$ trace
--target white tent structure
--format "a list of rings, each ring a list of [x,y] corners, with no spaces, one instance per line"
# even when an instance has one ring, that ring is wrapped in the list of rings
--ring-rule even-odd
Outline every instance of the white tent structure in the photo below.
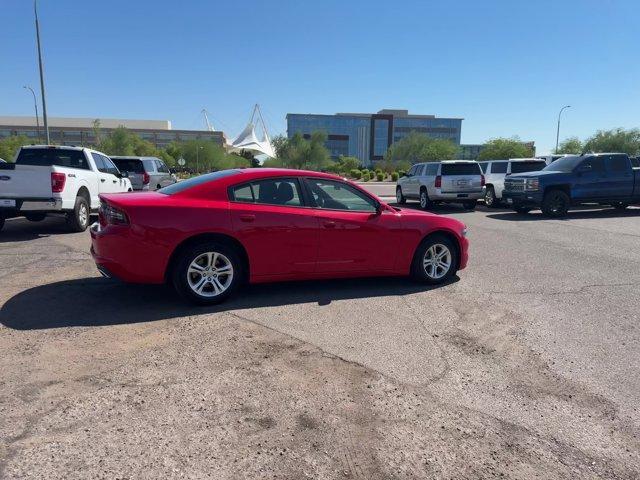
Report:
[[[268,157],[275,158],[276,154],[271,142],[267,129],[258,104],[255,104],[254,108],[249,122],[245,128],[235,139],[230,142],[229,150],[238,152],[243,150],[252,152],[255,154],[267,155]],[[260,139],[256,133],[256,128],[258,121],[262,129],[262,138]]]

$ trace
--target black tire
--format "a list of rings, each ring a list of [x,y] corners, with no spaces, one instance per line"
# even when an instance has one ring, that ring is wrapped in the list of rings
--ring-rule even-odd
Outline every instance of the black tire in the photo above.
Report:
[[[477,205],[477,200],[472,200],[470,201],[466,201],[462,204],[464,209],[470,211],[475,210],[475,209]]]
[[[528,214],[531,210],[531,208],[522,206],[517,206],[519,207],[514,207],[515,212],[519,213],[520,214]]]
[[[627,209],[629,205],[629,204],[622,202],[620,202],[612,205],[616,209],[621,211]]]
[[[544,215],[553,218],[559,218],[565,216],[569,209],[571,201],[569,196],[563,190],[552,190],[546,193],[545,193],[542,204],[541,209]]]
[[[156,187],[156,190],[158,190],[162,188],[160,184],[159,183]]]
[[[411,277],[415,280],[423,283],[432,284],[440,284],[446,282],[456,273],[459,262],[458,255],[458,250],[453,242],[449,237],[439,234],[434,234],[423,240],[416,250],[411,267]],[[430,248],[439,245],[443,246],[448,249],[449,257],[449,267],[445,274],[440,269],[441,276],[436,278],[429,273],[430,269],[430,265],[425,265],[425,260],[428,261],[427,253]]]
[[[396,200],[397,204],[404,204],[406,203],[406,199],[403,194],[400,186],[397,186],[396,191]]]
[[[234,293],[242,281],[244,274],[244,268],[236,249],[223,243],[216,243],[212,242],[198,244],[184,250],[177,259],[171,273],[171,279],[175,289],[183,298],[193,303],[203,305],[211,305],[221,303]],[[194,271],[189,273],[190,264],[209,253],[219,255],[214,269],[207,272],[198,273]],[[215,272],[215,267],[220,268],[228,262],[231,266],[231,277],[228,284],[221,282],[222,275],[218,276]],[[197,293],[190,284],[190,280],[192,283],[203,281],[202,294]],[[225,288],[221,293],[215,294],[216,288],[215,283]],[[207,281],[205,277],[206,273],[210,274]]]
[[[37,214],[33,214],[25,215],[25,218],[29,221],[34,222],[38,222],[42,221],[46,218],[46,214],[44,213],[39,213]]]
[[[484,202],[485,200],[485,205],[489,208],[496,208],[500,205],[500,201],[496,198],[495,193],[494,187],[492,186],[487,186],[486,188]]]
[[[428,209],[432,204],[429,198],[427,190],[424,187],[420,189],[420,193],[419,200],[420,208],[424,210]]]
[[[90,210],[88,201],[84,196],[80,195],[76,197],[74,209],[72,212],[67,213],[66,223],[69,229],[74,232],[82,232],[86,230],[89,224],[90,216]]]

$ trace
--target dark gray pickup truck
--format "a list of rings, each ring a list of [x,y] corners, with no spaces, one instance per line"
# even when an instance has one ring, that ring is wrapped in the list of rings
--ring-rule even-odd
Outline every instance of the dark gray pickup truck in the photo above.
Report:
[[[505,186],[503,194],[503,201],[519,213],[526,213],[535,208],[540,208],[545,215],[552,217],[563,217],[572,206],[593,203],[623,209],[633,204],[640,204],[640,169],[635,158],[631,159],[626,154],[614,153],[600,153],[564,157],[555,161],[540,171],[532,172],[510,176],[505,179]]]

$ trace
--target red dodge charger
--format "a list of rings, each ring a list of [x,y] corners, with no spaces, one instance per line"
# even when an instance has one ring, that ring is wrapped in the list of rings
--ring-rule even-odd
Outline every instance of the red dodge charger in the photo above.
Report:
[[[468,244],[465,225],[457,220],[420,211],[391,207],[353,183],[333,175],[309,171],[257,168],[214,172],[183,181],[151,193],[111,194],[102,195],[98,222],[91,227],[92,244],[91,251],[99,270],[105,275],[136,283],[155,283],[172,282],[178,292],[191,301],[204,304],[218,303],[230,296],[243,281],[254,283],[293,280],[369,276],[409,275],[420,281],[433,284],[444,282],[465,266],[468,258]]]

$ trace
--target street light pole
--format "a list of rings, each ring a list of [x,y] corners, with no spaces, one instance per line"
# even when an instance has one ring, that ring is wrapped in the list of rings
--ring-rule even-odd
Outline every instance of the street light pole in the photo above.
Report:
[[[27,89],[31,92],[33,96],[34,104],[36,119],[37,129],[37,133],[38,141],[41,141],[40,130],[37,101],[35,93],[33,89],[29,86],[23,86],[23,88]]]
[[[565,105],[567,106],[562,107],[559,113],[558,118],[557,127],[556,146],[555,151],[556,155],[558,153],[559,137],[561,115],[564,110],[571,107],[570,105]]]
[[[35,25],[36,27],[37,42],[39,69],[41,89],[41,93],[43,106],[43,117],[44,127],[46,135],[46,144],[49,145],[50,143],[50,136],[49,132],[47,115],[46,104],[46,100],[44,78],[42,58],[41,49],[40,39],[39,24],[37,10],[37,0],[34,0]]]

